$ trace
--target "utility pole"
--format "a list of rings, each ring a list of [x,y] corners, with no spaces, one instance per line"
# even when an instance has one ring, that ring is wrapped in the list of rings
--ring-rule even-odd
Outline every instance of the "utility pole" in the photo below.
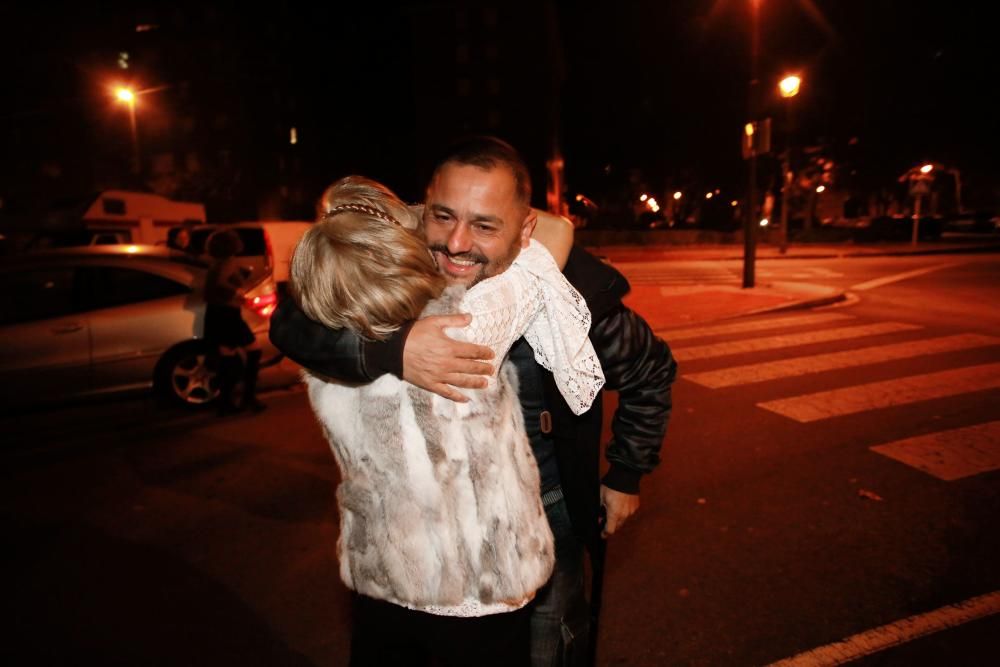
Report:
[[[751,143],[748,159],[748,195],[747,208],[744,224],[744,245],[743,288],[752,288],[755,284],[755,274],[757,187],[757,149],[759,138],[753,136],[758,129],[757,122],[758,106],[757,102],[758,92],[759,31],[760,0],[751,0],[751,36],[750,77],[748,95],[748,109],[750,121],[746,127]]]

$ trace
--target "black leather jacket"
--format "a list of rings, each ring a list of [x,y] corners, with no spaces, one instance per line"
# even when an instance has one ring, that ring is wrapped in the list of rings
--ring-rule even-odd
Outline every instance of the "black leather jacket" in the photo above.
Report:
[[[630,288],[623,275],[585,251],[574,246],[564,271],[568,280],[583,295],[592,313],[591,339],[606,375],[606,388],[618,392],[618,405],[611,424],[612,438],[605,451],[610,468],[601,483],[624,493],[638,493],[640,476],[651,471],[660,461],[659,455],[671,409],[671,387],[678,369],[667,345],[655,335],[645,321],[620,301]],[[402,349],[409,330],[406,326],[385,342],[365,342],[349,331],[329,329],[307,318],[291,299],[284,300],[273,314],[270,327],[271,341],[292,360],[317,373],[347,381],[368,382],[388,372],[402,377]],[[576,417],[560,396],[550,373],[546,373],[545,406],[552,416],[552,431],[546,435],[554,440],[563,491],[577,532],[587,540],[595,536],[599,503],[599,458],[602,423],[602,399],[600,395],[588,412]]]

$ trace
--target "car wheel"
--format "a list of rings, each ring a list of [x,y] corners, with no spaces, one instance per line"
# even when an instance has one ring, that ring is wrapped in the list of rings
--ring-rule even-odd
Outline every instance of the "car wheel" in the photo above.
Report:
[[[180,346],[169,351],[162,359],[158,367],[156,385],[161,394],[170,401],[191,407],[197,407],[211,404],[219,396],[219,364],[217,354],[209,351],[205,345],[195,343]]]

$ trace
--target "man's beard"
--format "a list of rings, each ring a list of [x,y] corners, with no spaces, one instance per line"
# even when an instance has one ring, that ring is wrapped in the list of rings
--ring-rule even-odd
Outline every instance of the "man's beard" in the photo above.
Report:
[[[489,263],[489,259],[479,253],[469,252],[455,254],[450,252],[446,245],[440,244],[430,244],[429,249],[434,253],[440,253],[449,259],[476,263],[481,265],[480,269],[468,286],[470,288],[474,285],[487,277],[485,270]],[[439,269],[444,276],[449,279],[455,278],[450,275],[439,266]]]

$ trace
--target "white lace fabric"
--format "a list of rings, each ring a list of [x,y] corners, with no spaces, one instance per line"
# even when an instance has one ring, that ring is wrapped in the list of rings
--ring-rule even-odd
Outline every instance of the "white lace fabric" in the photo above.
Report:
[[[449,335],[490,347],[493,351],[495,372],[515,341],[523,335],[532,348],[537,362],[553,374],[558,388],[575,414],[580,414],[589,409],[605,380],[597,355],[588,336],[591,324],[591,314],[582,296],[566,279],[545,247],[532,239],[507,270],[477,284],[467,291],[460,304],[460,311],[472,314],[472,323],[463,329],[449,330]]]

